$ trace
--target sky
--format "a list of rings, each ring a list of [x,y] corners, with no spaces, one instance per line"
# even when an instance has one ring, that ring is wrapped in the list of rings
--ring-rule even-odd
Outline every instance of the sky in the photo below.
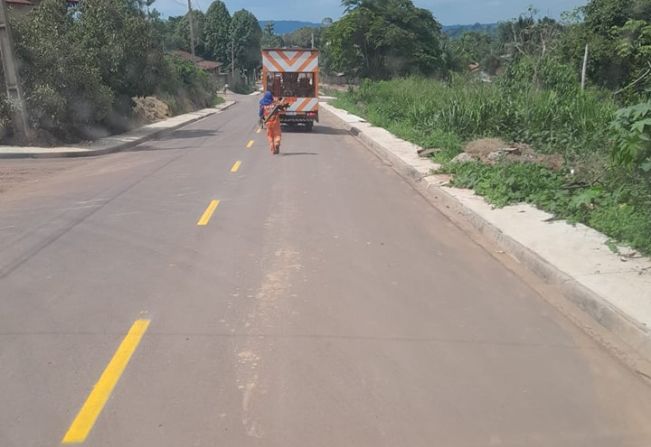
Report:
[[[438,20],[445,25],[483,23],[492,23],[516,17],[532,6],[539,10],[541,14],[558,18],[563,11],[567,11],[586,4],[588,0],[414,0],[417,6],[430,9]],[[225,3],[231,12],[245,8],[252,12],[261,20],[297,20],[315,22],[319,23],[325,17],[339,18],[343,12],[339,0],[226,0]],[[187,0],[156,0],[154,6],[162,13],[167,16],[182,15],[187,9]],[[193,7],[205,11],[213,0],[192,0]]]

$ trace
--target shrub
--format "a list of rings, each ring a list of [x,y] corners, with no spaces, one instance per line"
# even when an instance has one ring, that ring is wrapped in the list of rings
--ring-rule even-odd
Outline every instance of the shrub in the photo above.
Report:
[[[614,134],[615,144],[613,151],[613,157],[616,162],[628,168],[639,169],[646,173],[651,173],[651,101],[619,110],[616,115],[614,120],[611,125]]]

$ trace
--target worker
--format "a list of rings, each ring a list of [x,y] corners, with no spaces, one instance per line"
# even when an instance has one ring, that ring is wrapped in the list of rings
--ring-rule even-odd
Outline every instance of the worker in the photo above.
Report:
[[[267,133],[267,137],[269,144],[270,150],[272,154],[278,154],[280,150],[281,140],[281,132],[280,111],[287,106],[285,105],[282,100],[275,100],[273,94],[268,90],[260,101],[259,116],[264,125],[266,125]]]

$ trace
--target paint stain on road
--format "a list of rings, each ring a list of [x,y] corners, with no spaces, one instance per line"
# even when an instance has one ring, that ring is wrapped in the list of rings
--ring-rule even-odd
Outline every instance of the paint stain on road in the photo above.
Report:
[[[293,315],[288,305],[293,283],[302,272],[301,253],[292,246],[290,234],[287,229],[292,227],[288,222],[299,215],[285,202],[281,202],[286,205],[271,214],[265,222],[266,237],[269,241],[267,251],[260,261],[261,265],[265,266],[263,279],[253,294],[253,306],[241,323],[244,332],[249,335],[236,352],[237,385],[242,394],[242,422],[246,435],[256,438],[263,438],[265,434],[264,412],[260,403],[275,378],[270,376],[265,368],[265,358],[269,358],[273,350],[273,341],[264,335],[281,331]]]

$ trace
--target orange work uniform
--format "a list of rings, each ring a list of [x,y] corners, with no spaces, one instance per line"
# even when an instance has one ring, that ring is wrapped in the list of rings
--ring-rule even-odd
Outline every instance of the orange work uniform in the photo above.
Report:
[[[267,133],[267,137],[270,149],[272,153],[278,153],[281,142],[281,129],[280,114],[278,110],[270,119],[269,117],[276,107],[279,104],[275,102],[269,105],[263,107],[263,111],[266,122]]]

